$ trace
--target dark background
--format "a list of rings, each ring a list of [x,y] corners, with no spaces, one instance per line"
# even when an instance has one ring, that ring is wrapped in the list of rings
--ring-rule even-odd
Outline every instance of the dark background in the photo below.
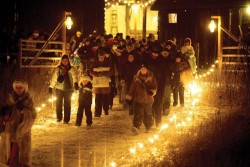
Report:
[[[40,33],[46,31],[50,32],[54,30],[54,29],[62,19],[65,11],[72,12],[72,18],[74,23],[72,29],[67,31],[67,35],[71,36],[71,35],[75,34],[75,30],[79,30],[83,32],[83,36],[87,36],[95,30],[100,33],[104,32],[104,0],[9,0],[7,1],[0,1],[0,12],[1,28],[6,27],[8,31],[12,31],[16,27],[18,31],[24,31],[28,33],[31,33],[33,29],[38,29]]]

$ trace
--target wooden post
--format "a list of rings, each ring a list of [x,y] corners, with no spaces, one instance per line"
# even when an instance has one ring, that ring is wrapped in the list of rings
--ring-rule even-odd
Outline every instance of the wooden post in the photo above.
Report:
[[[211,16],[212,19],[217,19],[218,21],[218,32],[217,36],[218,35],[217,44],[217,48],[218,64],[218,69],[219,73],[221,73],[222,67],[222,47],[221,32],[221,16]]]
[[[144,6],[143,9],[143,27],[142,38],[145,39],[146,39],[146,26],[147,20],[146,22],[147,14],[147,6]]]

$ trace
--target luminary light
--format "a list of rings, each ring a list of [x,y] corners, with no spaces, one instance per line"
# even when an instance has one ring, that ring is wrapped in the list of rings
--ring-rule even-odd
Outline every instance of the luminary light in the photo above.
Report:
[[[41,111],[41,108],[39,107],[36,108],[37,111]]]
[[[116,167],[117,166],[115,162],[111,162],[110,166],[111,164],[111,167]]]
[[[142,143],[137,143],[138,147],[142,149],[144,146]]]
[[[134,154],[136,150],[134,149],[136,148],[130,148],[129,150],[131,154]]]

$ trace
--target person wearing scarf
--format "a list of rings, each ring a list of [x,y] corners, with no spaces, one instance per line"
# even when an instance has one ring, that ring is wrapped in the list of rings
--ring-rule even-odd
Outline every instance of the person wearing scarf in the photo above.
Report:
[[[34,106],[33,100],[28,92],[27,93],[28,87],[28,82],[21,80],[15,80],[13,83],[13,91],[9,95],[3,107],[4,113],[5,113],[4,117],[5,125],[5,135],[4,139],[6,140],[5,144],[10,144],[10,155],[5,156],[10,158],[7,163],[9,167],[31,167],[31,129],[35,121],[37,115]],[[1,154],[8,154],[8,151],[4,150],[0,150]],[[7,148],[8,146],[4,147]]]
[[[71,66],[68,55],[63,55],[61,61],[61,63],[55,70],[52,77],[49,88],[49,93],[52,94],[52,89],[55,88],[56,92],[56,99],[57,97],[56,104],[56,108],[57,122],[61,122],[63,118],[63,123],[65,124],[69,123],[70,119],[71,111],[71,97],[74,90],[74,88],[78,88],[77,78],[76,74],[76,70]],[[62,108],[64,109],[64,113],[62,113]],[[64,104],[63,108],[62,104]]]

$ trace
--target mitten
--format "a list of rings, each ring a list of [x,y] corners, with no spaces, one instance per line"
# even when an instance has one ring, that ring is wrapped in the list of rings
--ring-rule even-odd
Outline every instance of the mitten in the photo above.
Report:
[[[24,108],[24,106],[23,102],[20,101],[16,103],[16,109],[20,110],[21,112]]]
[[[57,82],[62,83],[64,80],[64,76],[63,75],[59,75],[58,79],[57,77]]]
[[[49,87],[49,94],[52,95],[52,89],[53,88]]]
[[[74,83],[74,88],[75,90],[79,90],[79,86],[77,82]]]
[[[129,100],[127,99],[125,100],[128,105],[131,106],[132,104],[132,100]]]

